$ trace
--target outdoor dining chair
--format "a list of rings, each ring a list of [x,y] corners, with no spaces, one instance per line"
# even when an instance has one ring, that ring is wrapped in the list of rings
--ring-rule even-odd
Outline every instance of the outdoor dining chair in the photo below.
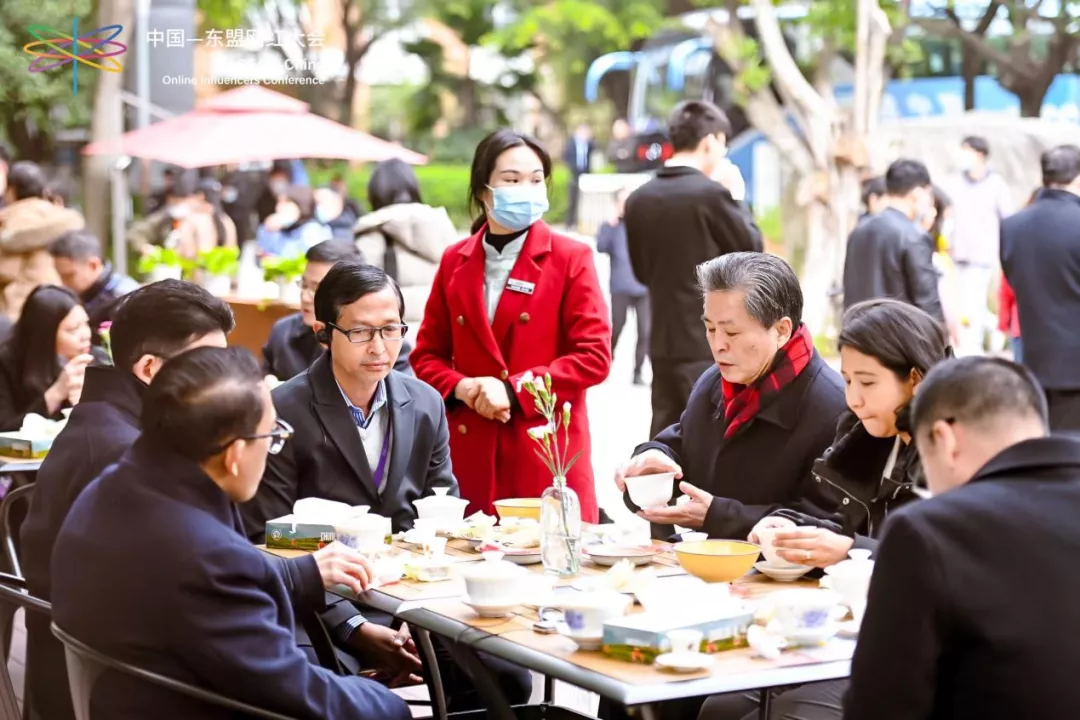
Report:
[[[2,628],[6,636],[10,635],[10,623],[17,609],[21,608],[28,612],[37,612],[51,618],[51,604],[29,594],[23,578],[0,572],[0,618],[9,624]],[[12,683],[8,669],[7,658],[8,654],[5,650],[2,666],[2,678],[0,678],[0,720],[16,720],[20,717]],[[25,668],[22,718],[32,718],[31,698],[26,689],[29,687],[30,673],[34,670],[28,661]],[[9,714],[14,707],[14,715]]]
[[[210,691],[119,661],[93,649],[70,635],[53,623],[52,632],[65,646],[70,686],[77,720],[90,720],[90,701],[95,683],[106,670],[116,671],[197,699],[250,716],[272,720],[293,720],[288,716],[255,707]]]

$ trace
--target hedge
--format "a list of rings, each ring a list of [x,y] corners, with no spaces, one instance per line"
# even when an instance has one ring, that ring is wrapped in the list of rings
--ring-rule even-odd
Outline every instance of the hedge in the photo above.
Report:
[[[415,167],[423,200],[426,204],[445,207],[456,227],[460,229],[468,228],[472,221],[468,208],[468,189],[470,169],[468,165],[458,164],[430,164]],[[562,166],[556,166],[549,189],[549,197],[551,208],[544,218],[549,224],[559,224],[564,222],[568,201],[569,170]],[[368,180],[375,165],[369,164],[355,170],[344,170],[350,195],[366,204]],[[333,168],[312,168],[310,172],[312,184],[316,186],[326,184],[334,172]]]

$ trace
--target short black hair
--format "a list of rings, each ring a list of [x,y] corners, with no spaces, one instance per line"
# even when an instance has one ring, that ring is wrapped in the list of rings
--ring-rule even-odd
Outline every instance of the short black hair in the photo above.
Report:
[[[192,171],[183,171],[176,176],[172,185],[165,193],[167,197],[174,198],[187,198],[195,195],[198,184],[198,178],[196,173]]]
[[[907,380],[913,371],[924,377],[931,368],[951,355],[948,332],[940,322],[919,308],[896,299],[877,299],[855,304],[845,312],[838,340],[838,350],[847,347],[874,358],[901,380]]]
[[[295,224],[301,223],[314,217],[315,202],[314,193],[310,187],[302,185],[290,185],[285,192],[285,197],[296,205],[299,211],[299,218]]]
[[[378,163],[370,178],[367,189],[369,202],[373,211],[392,204],[411,203],[418,203],[422,202],[418,179],[412,167],[400,159],[395,158]]]
[[[292,167],[290,161],[286,160],[274,160],[268,172],[268,176],[280,174],[284,174],[288,176],[291,183],[292,171]]]
[[[355,243],[347,240],[336,240],[332,239],[321,242],[308,249],[305,255],[306,261],[310,263],[335,264],[339,262],[345,262],[362,263],[363,255]]]
[[[699,286],[703,294],[716,291],[741,290],[745,293],[745,306],[749,314],[764,327],[769,328],[787,316],[797,329],[801,324],[804,298],[798,278],[788,263],[778,256],[756,252],[736,252],[723,255],[698,266],[696,271]]]
[[[908,159],[901,159],[892,163],[887,170],[885,177],[886,190],[889,195],[896,197],[901,197],[906,195],[916,188],[923,188],[931,186],[931,179],[928,169],[922,162]]]
[[[674,152],[692,151],[697,148],[703,139],[709,136],[721,134],[728,138],[732,133],[732,126],[724,111],[714,104],[707,101],[691,100],[680,103],[672,112],[669,118],[669,134]]]
[[[48,179],[43,169],[36,163],[29,161],[20,161],[11,165],[8,174],[8,187],[13,191],[16,201],[28,198],[43,198],[48,184]]]
[[[115,365],[129,371],[142,356],[147,354],[168,359],[178,354],[198,339],[219,330],[227,335],[234,327],[233,313],[229,305],[197,285],[179,280],[167,279],[142,287],[125,296],[114,315],[110,332],[110,344]]]
[[[236,439],[256,434],[264,412],[263,377],[259,364],[248,350],[238,347],[225,348],[201,347],[183,353],[167,361],[151,383],[144,400],[141,418],[143,436],[168,447],[189,460],[202,462],[220,452],[224,446]]]
[[[862,201],[863,205],[868,206],[872,197],[882,197],[886,195],[887,191],[884,176],[876,176],[862,182]]]
[[[101,242],[93,233],[84,229],[79,229],[66,232],[57,238],[48,248],[50,255],[55,258],[64,258],[77,261],[85,261],[95,257],[99,259],[103,258]]]
[[[962,147],[966,146],[986,158],[990,156],[990,146],[988,141],[984,137],[972,135],[964,138],[961,143]]]
[[[1041,164],[1043,184],[1045,187],[1066,186],[1072,183],[1080,174],[1080,147],[1073,145],[1062,145],[1045,152],[1041,157]]]
[[[912,412],[912,429],[916,437],[939,421],[966,423],[977,423],[1005,419],[1038,418],[1048,430],[1048,414],[1046,397],[1034,375],[1025,367],[1004,359],[982,356],[973,356],[941,362],[927,374],[914,398]]]
[[[314,308],[316,320],[326,324],[337,322],[342,308],[369,294],[381,291],[387,287],[392,287],[397,296],[400,316],[404,317],[404,300],[398,284],[383,270],[375,266],[353,262],[338,262],[329,272],[319,285],[314,298]]]

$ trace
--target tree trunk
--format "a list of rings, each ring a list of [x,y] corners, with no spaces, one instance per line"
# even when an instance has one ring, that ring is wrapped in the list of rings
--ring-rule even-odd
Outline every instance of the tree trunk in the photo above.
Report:
[[[344,82],[343,89],[339,122],[347,126],[352,127],[353,123],[353,105],[358,83],[356,76],[358,68],[357,64],[347,61],[347,74]]]
[[[85,157],[84,172],[83,205],[87,228],[103,240],[111,238],[111,242],[102,243],[107,247],[127,241],[124,237],[112,237],[109,227],[110,192],[112,187],[109,169],[116,158],[108,155],[94,155]],[[106,141],[123,134],[123,104],[119,98],[123,87],[123,73],[100,73],[97,79],[91,127],[91,142]],[[124,27],[114,41],[128,45],[134,20],[134,0],[101,0],[98,16],[98,26],[118,24]],[[117,268],[121,272],[125,272],[126,268]]]
[[[976,103],[975,90],[975,83],[979,68],[979,58],[971,48],[965,45],[962,49],[962,73],[964,84],[964,108],[966,112],[974,111]]]
[[[1036,85],[1032,85],[1017,88],[1016,93],[1020,102],[1020,111],[1021,117],[1029,118],[1040,117],[1043,103],[1047,88]]]

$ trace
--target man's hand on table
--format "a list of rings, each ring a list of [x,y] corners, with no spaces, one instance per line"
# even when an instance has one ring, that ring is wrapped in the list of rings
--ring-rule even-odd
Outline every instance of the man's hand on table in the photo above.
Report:
[[[679,487],[680,491],[688,497],[689,501],[670,506],[642,510],[637,514],[652,523],[660,525],[676,525],[696,530],[700,530],[704,525],[708,511],[713,499],[711,494],[696,487],[687,482],[680,482]]]
[[[346,586],[355,593],[359,594],[369,589],[376,575],[369,561],[357,551],[338,542],[334,542],[329,545],[312,553],[323,581],[324,587],[328,590],[339,584]]]
[[[367,664],[388,673],[392,676],[389,686],[394,687],[422,683],[422,669],[421,662],[407,625],[402,625],[398,632],[373,622],[365,622],[349,637],[349,643],[362,657]]]

